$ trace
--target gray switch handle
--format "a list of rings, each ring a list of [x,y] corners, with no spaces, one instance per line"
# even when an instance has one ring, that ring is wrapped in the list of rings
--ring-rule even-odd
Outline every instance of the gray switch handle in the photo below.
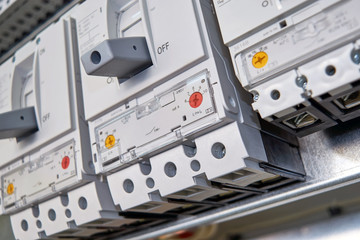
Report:
[[[0,139],[15,138],[19,139],[27,136],[37,131],[38,129],[35,111],[34,107],[30,107],[3,113],[0,115]]]
[[[86,53],[80,58],[87,74],[91,75],[100,76],[118,77],[120,79],[128,79],[152,65],[152,62],[145,38],[143,37],[129,37],[125,38],[111,39],[104,41]]]

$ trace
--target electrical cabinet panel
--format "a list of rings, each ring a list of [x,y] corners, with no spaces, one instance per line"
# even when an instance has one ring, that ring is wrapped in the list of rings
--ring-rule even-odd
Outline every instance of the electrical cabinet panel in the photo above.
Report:
[[[1,213],[10,215],[15,237],[19,239],[93,238],[121,236],[154,226],[160,227],[173,220],[205,214],[215,209],[223,209],[232,204],[305,179],[306,175],[299,152],[297,138],[351,119],[358,116],[359,66],[360,62],[358,1],[352,0],[254,1],[188,0],[87,0],[79,3],[21,47],[9,58],[0,65],[0,145]]]

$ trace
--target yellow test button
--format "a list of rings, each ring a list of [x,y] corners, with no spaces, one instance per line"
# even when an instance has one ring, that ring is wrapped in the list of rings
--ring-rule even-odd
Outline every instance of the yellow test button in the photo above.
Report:
[[[7,192],[9,196],[10,195],[13,194],[14,190],[14,186],[13,183],[10,183],[7,188]]]
[[[115,137],[112,135],[108,135],[105,140],[105,147],[109,149],[113,147],[115,145],[116,141]]]
[[[252,63],[255,68],[261,68],[263,67],[267,64],[268,60],[268,55],[264,52],[259,52],[257,53],[253,56]]]

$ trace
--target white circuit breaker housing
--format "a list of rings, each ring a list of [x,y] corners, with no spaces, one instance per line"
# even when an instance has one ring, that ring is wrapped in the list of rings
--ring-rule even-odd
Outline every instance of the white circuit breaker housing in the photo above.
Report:
[[[0,103],[0,117],[4,115],[17,116],[17,118],[7,122],[2,122],[0,135],[4,137],[7,125],[11,125],[17,120],[24,122],[31,120],[23,115],[19,116],[13,114],[29,109],[33,111],[37,128],[29,133],[16,132],[16,128],[9,133],[15,133],[12,138],[1,140],[0,149],[2,156],[0,164],[1,196],[0,208],[1,212],[8,213],[20,210],[31,205],[32,203],[42,201],[57,194],[85,183],[93,178],[94,170],[91,160],[90,145],[87,126],[82,120],[83,112],[81,90],[76,84],[76,64],[73,53],[70,21],[65,16],[52,24],[21,48],[7,61],[1,65],[3,75],[0,81],[1,98]]]
[[[136,221],[136,219],[129,219],[119,216],[118,212],[114,205],[110,196],[109,189],[106,183],[92,182],[71,191],[39,204],[18,213],[11,215],[11,221],[15,238],[19,240],[51,238],[88,237],[95,234],[101,233],[105,234],[110,228],[118,228]]]
[[[237,86],[233,81],[231,73],[227,71],[227,64],[215,50],[218,39],[209,39],[208,34],[219,35],[210,26],[206,27],[199,3],[191,1],[185,1],[180,3],[167,1],[107,1],[103,2],[85,1],[74,15],[77,25],[79,49],[82,56],[93,49],[104,40],[125,37],[142,36],[146,39],[153,65],[125,81],[120,83],[116,77],[100,77],[87,75],[82,67],[82,81],[86,118],[89,122],[95,168],[98,173],[104,172],[133,163],[140,158],[193,135],[233,121],[238,121],[253,127],[257,127],[257,122],[253,112],[246,102],[247,96],[238,95]]]
[[[260,132],[258,120],[249,103],[250,97],[239,85],[227,59],[227,50],[222,43],[210,1],[129,0],[125,1],[116,0],[103,2],[88,0],[79,6],[72,16],[76,23],[79,49],[82,64],[81,73],[86,119],[89,123],[93,157],[96,172],[106,174],[114,202],[123,211],[158,213],[176,211],[185,204],[195,205],[232,190],[262,193],[262,190],[247,188],[248,185],[277,175],[276,171],[268,173],[267,164],[271,165],[272,161],[263,142],[269,136]],[[139,38],[145,39],[152,64],[126,78],[112,73],[119,69],[109,71],[109,76],[103,76],[103,70],[117,61],[121,62],[126,54],[143,48],[138,43]],[[300,161],[297,151],[286,143],[282,142],[290,155],[294,162]],[[226,154],[227,161],[221,169],[216,166]],[[119,49],[112,49],[109,39],[117,44],[124,42]],[[302,179],[303,170],[294,168],[293,172],[301,172],[295,178]],[[132,39],[135,39],[132,46],[125,40]],[[197,155],[188,152],[200,149]],[[233,143],[230,137],[223,137],[232,134]],[[112,51],[121,51],[112,55]],[[209,158],[215,158],[213,164]]]
[[[241,1],[221,1],[213,0],[224,42],[229,48],[234,68],[238,78],[243,86],[254,95],[253,108],[266,120],[298,136],[303,136],[336,124],[336,120],[346,121],[359,115],[359,54],[358,41],[359,37],[360,19],[356,11],[360,6],[358,1],[348,0],[343,1],[335,0],[326,1],[322,0],[282,1],[273,0],[265,1],[259,0],[248,3]]]

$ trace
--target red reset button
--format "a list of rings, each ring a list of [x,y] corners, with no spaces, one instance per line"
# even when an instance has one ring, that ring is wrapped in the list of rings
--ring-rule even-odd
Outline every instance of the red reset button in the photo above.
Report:
[[[67,169],[69,167],[70,163],[70,158],[68,156],[64,156],[66,157],[63,157],[61,164],[61,165],[63,169]]]
[[[196,108],[200,106],[203,100],[203,97],[201,93],[199,92],[195,92],[190,96],[189,103],[192,108]]]

